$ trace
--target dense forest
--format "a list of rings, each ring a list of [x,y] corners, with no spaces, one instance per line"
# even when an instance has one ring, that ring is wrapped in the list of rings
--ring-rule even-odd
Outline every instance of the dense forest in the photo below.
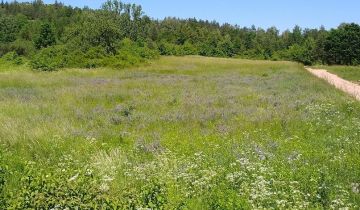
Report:
[[[79,8],[73,8],[57,1],[53,4],[45,4],[40,0],[36,0],[28,3],[10,2],[2,1],[0,7],[0,55],[3,60],[17,64],[28,62],[33,69],[52,70],[59,68],[72,67],[91,68],[105,66],[120,68],[133,65],[163,55],[196,55],[222,57],[236,57],[253,59],[286,60],[301,62],[307,65],[316,64],[327,64],[356,65],[360,64],[360,26],[354,23],[348,24],[342,24],[336,29],[327,30],[323,27],[316,29],[303,29],[298,26],[280,33],[276,27],[265,29],[253,27],[241,27],[228,24],[220,24],[214,21],[206,21],[193,18],[189,19],[167,18],[163,20],[155,20],[145,15],[140,5],[126,4],[118,0],[109,0],[102,5],[101,9]]]

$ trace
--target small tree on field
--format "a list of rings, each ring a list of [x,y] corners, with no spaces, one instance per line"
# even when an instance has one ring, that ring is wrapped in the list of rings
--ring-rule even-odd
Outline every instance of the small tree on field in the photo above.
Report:
[[[35,46],[37,49],[46,48],[46,47],[54,45],[56,43],[55,34],[50,24],[46,23],[45,23],[41,25],[40,35],[39,36],[35,41]]]

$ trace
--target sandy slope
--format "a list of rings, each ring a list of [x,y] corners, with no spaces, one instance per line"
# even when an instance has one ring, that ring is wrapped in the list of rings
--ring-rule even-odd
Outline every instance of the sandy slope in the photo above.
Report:
[[[331,84],[333,85],[337,88],[349,94],[354,97],[358,100],[360,100],[360,85],[358,85],[343,79],[334,74],[332,74],[323,69],[319,69],[305,68],[314,75],[327,81]]]

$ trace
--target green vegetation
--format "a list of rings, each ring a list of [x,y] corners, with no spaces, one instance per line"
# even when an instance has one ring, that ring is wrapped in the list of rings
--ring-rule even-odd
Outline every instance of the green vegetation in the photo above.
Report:
[[[325,47],[327,63],[330,64],[354,65],[360,65],[360,26],[356,24],[344,24],[339,26],[338,30],[331,30],[331,31],[325,43]]]
[[[360,144],[359,103],[306,72],[301,65],[289,62],[256,61],[233,59],[193,57],[162,57],[148,65],[120,71],[106,68],[88,70],[78,69],[66,69],[54,72],[24,71],[5,71],[0,74],[0,209],[50,209],[57,208],[134,209],[144,208],[159,209],[335,209],[345,208],[358,209],[360,202]]]
[[[19,56],[14,52],[10,52],[1,57],[0,60],[0,72],[5,71],[17,71],[25,69],[29,69],[26,67],[27,61],[28,60],[23,57]]]
[[[106,67],[122,68],[139,64],[158,57],[159,56],[157,52],[145,46],[140,46],[128,39],[125,39],[116,45],[116,49],[111,56],[105,52],[103,48],[99,47],[93,47],[83,51],[69,48],[65,46],[55,46],[42,49],[37,55],[33,56],[30,64],[33,69],[38,69],[46,71],[52,71],[61,68],[74,68],[78,67],[83,68],[94,68],[108,66]]]
[[[360,103],[309,74],[299,62],[307,65],[322,64],[358,65],[360,61],[360,26],[356,24],[342,24],[336,29],[302,29],[298,26],[281,33],[274,27],[268,29],[241,27],[194,19],[167,18],[163,20],[154,20],[144,14],[140,6],[115,0],[106,0],[101,9],[75,8],[60,3],[46,4],[39,0],[29,3],[0,3],[0,209],[356,209],[360,208]],[[359,81],[359,68],[332,66],[326,69],[352,81]],[[243,60],[248,59],[260,59],[265,61]],[[165,57],[160,55],[184,57]]]
[[[50,24],[46,23],[42,25],[41,26],[40,33],[39,37],[35,40],[35,47],[38,49],[45,48],[54,45],[56,42],[55,34],[54,33],[53,29],[52,29]]]
[[[328,70],[328,71],[337,75],[347,80],[352,81],[358,83],[360,82],[360,67],[358,66],[320,66],[317,68],[320,68]]]
[[[139,64],[158,57],[157,54],[166,55],[198,55],[216,57],[236,57],[253,59],[298,61],[307,65],[318,64],[334,64],[357,65],[360,61],[360,26],[356,24],[341,24],[338,28],[328,31],[322,27],[318,29],[303,29],[296,25],[293,30],[287,30],[281,33],[276,27],[265,29],[253,27],[242,27],[194,19],[165,18],[164,20],[154,20],[144,14],[141,6],[123,3],[119,0],[109,0],[104,3],[101,9],[75,8],[56,2],[52,4],[45,4],[40,0],[36,0],[31,3],[20,3],[16,1],[0,4],[0,56],[12,51],[31,60],[31,68],[48,71],[60,68],[83,67],[89,68],[111,66],[109,61],[115,62],[117,67]],[[129,40],[133,43],[131,48],[122,55],[121,43]],[[131,62],[124,62],[124,57],[131,59]]]
[[[69,7],[57,2],[51,5],[46,5],[41,1],[35,1],[32,3],[19,3],[15,1],[11,3],[2,3],[0,10],[0,33],[2,39],[0,39],[0,56],[14,52],[21,57],[25,57],[30,60],[29,65],[34,69],[46,71],[52,71],[61,68],[70,68],[74,67],[85,68],[107,67],[122,68],[135,65],[146,62],[151,59],[158,58],[159,54],[155,44],[150,40],[144,38],[148,36],[143,33],[142,27],[146,26],[146,21],[150,21],[148,17],[143,16],[140,6],[125,4],[118,1],[110,1],[104,4],[103,9],[99,10],[82,9]],[[111,10],[113,5],[119,7],[116,11]]]

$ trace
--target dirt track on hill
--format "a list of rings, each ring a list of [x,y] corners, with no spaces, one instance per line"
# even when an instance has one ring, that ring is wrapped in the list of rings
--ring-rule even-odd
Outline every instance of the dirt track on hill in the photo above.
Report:
[[[345,92],[354,97],[358,100],[360,101],[360,85],[358,85],[344,79],[343,79],[336,75],[328,72],[327,70],[319,69],[306,68],[309,72],[318,77],[325,80],[336,87],[337,88]]]

